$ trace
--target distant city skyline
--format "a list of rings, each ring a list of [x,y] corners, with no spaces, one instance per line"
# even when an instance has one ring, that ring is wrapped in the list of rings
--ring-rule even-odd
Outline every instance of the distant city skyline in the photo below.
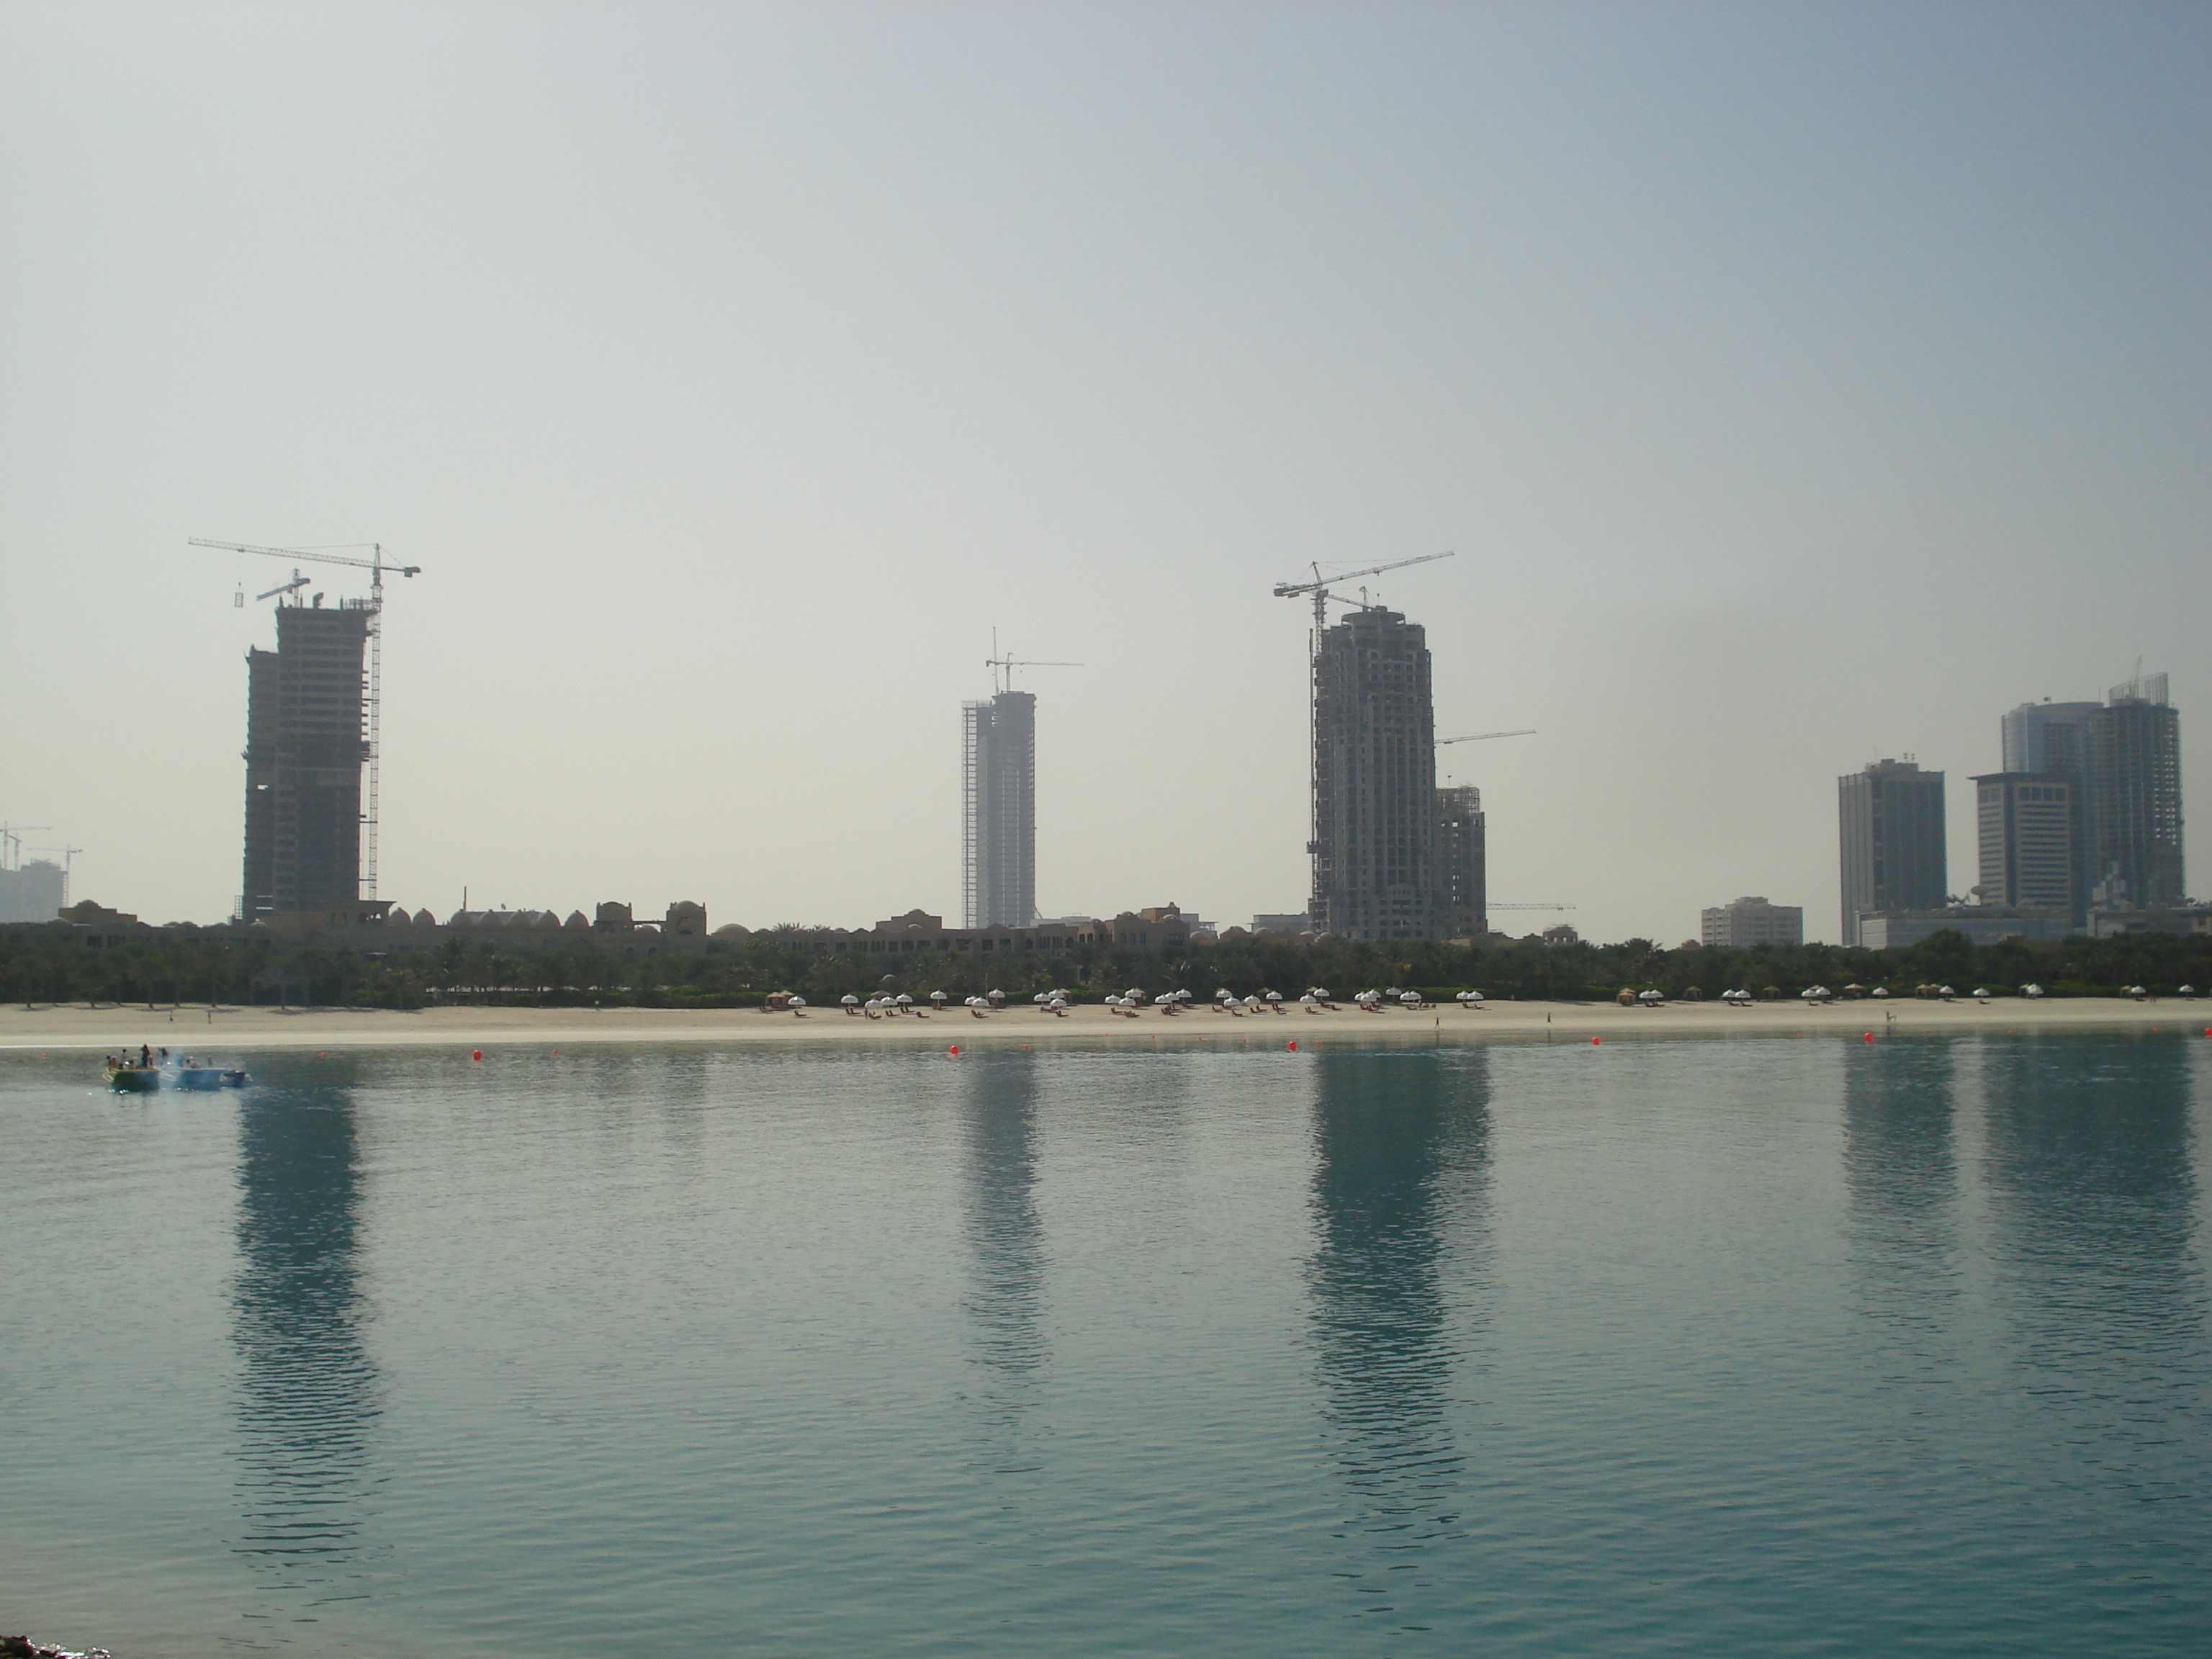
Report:
[[[2196,622],[2212,603],[2204,451],[2212,434],[2211,11],[2183,6],[1244,8],[514,7],[111,9],[100,3],[0,13],[0,166],[15,252],[0,267],[9,368],[0,811],[74,848],[76,894],[148,916],[219,921],[239,896],[240,659],[266,639],[270,562],[185,546],[195,535],[309,548],[375,541],[434,574],[394,600],[384,635],[381,892],[443,912],[609,891],[771,925],[959,911],[963,823],[954,720],[994,626],[1090,666],[1054,683],[1035,805],[1047,908],[1097,913],[1174,894],[1232,920],[1307,898],[1308,627],[1274,584],[1455,549],[1457,557],[1365,583],[1426,629],[1445,729],[1542,728],[1447,769],[1481,788],[1495,893],[1566,903],[1590,937],[1680,939],[1717,898],[1764,892],[1836,934],[1833,781],[1873,756],[1913,752],[1963,778],[1996,770],[1989,718],[2031,697],[2099,702],[2138,658],[2172,669],[2178,708],[2205,697]],[[1947,823],[1954,883],[1977,863],[1965,795]],[[2182,720],[2179,769],[2207,775],[2212,735]]]
[[[1982,906],[2046,913],[2064,927],[2088,928],[2097,916],[2173,908],[2186,902],[2180,724],[2166,673],[2139,671],[2099,702],[2021,703],[1999,717],[1998,748],[2003,770],[1972,775],[1976,881],[1966,902]],[[1881,912],[1933,912],[1960,896],[1948,893],[1944,774],[1887,759],[1838,781],[1843,943],[1861,943],[1862,918]]]

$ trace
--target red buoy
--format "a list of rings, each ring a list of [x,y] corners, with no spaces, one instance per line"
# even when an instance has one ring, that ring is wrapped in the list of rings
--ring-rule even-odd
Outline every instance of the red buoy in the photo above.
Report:
[[[472,1061],[481,1061],[483,1057],[482,1049],[472,1050]]]
[[[951,1045],[948,1049],[948,1055],[956,1056],[960,1053],[959,1045]]]
[[[1296,1040],[1292,1040],[1289,1042],[1288,1048],[1289,1052],[1297,1052],[1298,1045]],[[2212,1036],[2212,1028],[2208,1028],[2207,1036]]]

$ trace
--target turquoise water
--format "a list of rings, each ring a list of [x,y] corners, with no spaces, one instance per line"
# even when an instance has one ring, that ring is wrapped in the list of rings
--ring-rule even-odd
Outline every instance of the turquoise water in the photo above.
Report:
[[[87,1085],[83,1057],[1,1060],[0,1626],[146,1659],[258,1652],[352,1656],[386,1642],[469,1655],[1531,1655],[2202,1654],[2212,1627],[2212,1372],[2203,1190],[2212,1041],[2147,1036],[1212,1051],[590,1050],[252,1054],[250,1094],[114,1097]]]

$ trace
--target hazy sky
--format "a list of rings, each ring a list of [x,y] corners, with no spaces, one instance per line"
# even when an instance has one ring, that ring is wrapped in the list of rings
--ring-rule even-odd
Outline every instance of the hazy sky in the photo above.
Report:
[[[2144,665],[2172,672],[2190,788],[2212,790],[2212,9],[2200,4],[24,5],[0,9],[0,818],[53,825],[80,854],[76,893],[161,918],[222,919],[239,889],[246,647],[274,641],[267,605],[232,606],[288,574],[276,562],[187,549],[188,536],[299,545],[375,541],[425,571],[392,598],[386,655],[383,894],[410,908],[703,900],[714,921],[838,923],[958,907],[959,702],[989,693],[988,642],[1085,666],[1038,671],[1040,903],[1048,915],[1177,902],[1213,918],[1302,907],[1306,891],[1306,609],[1269,591],[1304,569],[1458,550],[1379,587],[1430,631],[1441,731],[1537,726],[1540,735],[1442,751],[1489,809],[1492,896],[1567,902],[1588,936],[1694,936],[1699,907],[1750,892],[1804,905],[1814,936],[1837,937],[1835,777],[1885,755],[1948,770],[1954,890],[1974,883],[1968,774],[1996,769],[1998,715],[2023,699],[2092,697]]]

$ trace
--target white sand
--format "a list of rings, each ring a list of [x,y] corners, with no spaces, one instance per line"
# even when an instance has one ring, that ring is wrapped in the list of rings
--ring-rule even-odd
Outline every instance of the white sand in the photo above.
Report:
[[[804,1018],[745,1011],[438,1008],[412,1013],[363,1010],[55,1006],[0,1008],[0,1051],[118,1050],[145,1044],[194,1049],[289,1048],[787,1041],[899,1045],[1150,1041],[1165,1036],[1271,1042],[1625,1038],[1745,1034],[1831,1036],[1871,1032],[2047,1031],[2101,1027],[2212,1032],[2212,1000],[2087,999],[2035,1001],[2002,997],[1985,1005],[1902,1000],[1850,1002],[1818,1008],[1791,1002],[1734,1010],[1709,1002],[1626,1010],[1613,1005],[1494,1002],[1476,1012],[1449,1004],[1419,1011],[1293,1012],[1232,1017],[1202,1006],[1172,1018],[1149,1010],[1132,1019],[1099,1006],[1081,1006],[1058,1018],[1024,1004],[979,1020],[961,1008],[931,1016],[871,1020],[830,1009],[809,1009]]]

